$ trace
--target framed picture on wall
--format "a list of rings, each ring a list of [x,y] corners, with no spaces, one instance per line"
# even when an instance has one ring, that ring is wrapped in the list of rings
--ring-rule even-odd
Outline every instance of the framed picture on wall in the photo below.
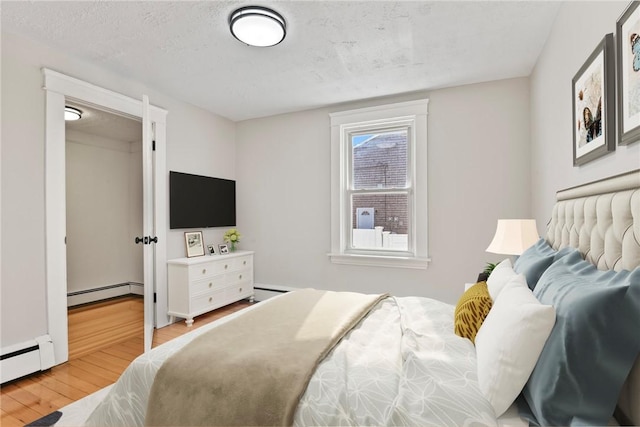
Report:
[[[606,35],[573,78],[572,82],[573,136],[573,166],[579,166],[603,155],[615,149],[615,109],[614,100],[615,94],[613,33]]]
[[[196,232],[185,232],[185,241],[186,247],[187,257],[192,257],[203,256],[204,252],[203,235],[201,231]]]
[[[640,1],[632,1],[616,23],[617,55],[617,87],[618,109],[618,145],[625,145],[640,140],[640,10]]]

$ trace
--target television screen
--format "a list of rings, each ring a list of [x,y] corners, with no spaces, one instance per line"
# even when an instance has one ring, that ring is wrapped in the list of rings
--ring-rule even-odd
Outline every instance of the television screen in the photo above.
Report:
[[[170,229],[236,226],[236,213],[235,180],[230,180],[170,171],[169,183],[170,191]]]

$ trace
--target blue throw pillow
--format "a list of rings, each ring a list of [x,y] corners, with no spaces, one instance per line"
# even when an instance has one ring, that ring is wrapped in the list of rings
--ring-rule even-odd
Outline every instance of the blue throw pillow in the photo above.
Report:
[[[514,271],[519,274],[524,274],[529,288],[533,290],[544,272],[554,261],[571,252],[576,250],[572,248],[565,248],[559,251],[555,251],[542,237],[539,241],[525,251],[514,263]]]
[[[534,369],[523,391],[523,395],[529,408],[529,413],[521,407],[522,415],[539,425],[606,425],[613,414],[622,386],[640,351],[640,270],[615,272],[598,270],[575,251],[554,262],[540,278],[534,294],[542,304],[552,304],[556,310],[556,322]]]

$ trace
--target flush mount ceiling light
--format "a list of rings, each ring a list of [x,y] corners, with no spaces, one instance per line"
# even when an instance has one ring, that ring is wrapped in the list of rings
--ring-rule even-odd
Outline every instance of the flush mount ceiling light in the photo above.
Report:
[[[277,45],[285,38],[286,32],[286,24],[284,18],[276,12],[270,9],[257,6],[248,6],[236,10],[229,16],[229,22],[230,30],[233,36],[242,42],[250,46],[265,47]]]
[[[76,108],[68,106],[65,106],[65,121],[73,121],[81,119],[82,115],[82,111]]]

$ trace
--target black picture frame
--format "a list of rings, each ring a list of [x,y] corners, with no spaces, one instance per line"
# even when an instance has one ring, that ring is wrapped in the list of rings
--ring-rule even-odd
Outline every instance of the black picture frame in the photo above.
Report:
[[[615,113],[615,70],[613,33],[605,34],[605,36],[572,79],[572,110],[573,144],[573,165],[578,166],[582,165],[615,150],[615,134],[616,130]]]
[[[625,145],[640,141],[640,6],[640,1],[632,1],[616,22],[617,93],[618,123],[618,145]],[[631,102],[630,97],[634,94],[637,102]]]

